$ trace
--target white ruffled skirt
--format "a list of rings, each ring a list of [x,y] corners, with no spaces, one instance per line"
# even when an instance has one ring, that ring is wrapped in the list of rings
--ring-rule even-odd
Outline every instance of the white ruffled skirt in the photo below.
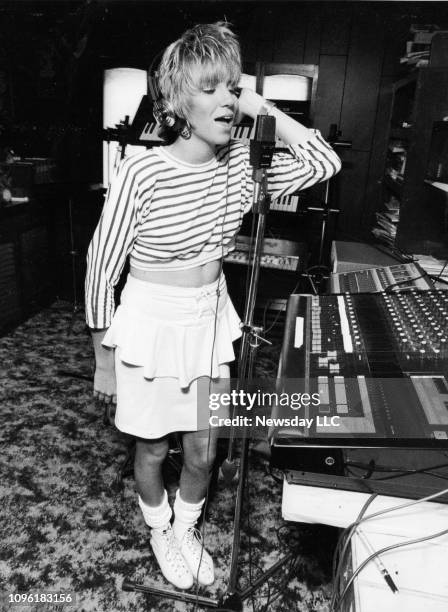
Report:
[[[208,427],[203,415],[198,414],[198,378],[207,377],[217,380],[229,378],[229,363],[235,359],[232,342],[241,336],[240,320],[228,295],[224,274],[218,281],[199,288],[181,287],[151,283],[139,280],[129,275],[111,325],[104,338],[103,345],[116,349],[115,354],[117,385],[117,406],[115,419],[116,427],[126,433],[148,439],[158,438],[172,432],[194,431]]]

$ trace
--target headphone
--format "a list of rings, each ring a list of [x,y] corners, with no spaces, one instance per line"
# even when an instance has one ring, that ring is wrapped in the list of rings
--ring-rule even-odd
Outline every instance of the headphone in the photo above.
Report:
[[[155,75],[148,78],[148,83],[154,82],[149,87],[153,101],[153,116],[157,123],[162,127],[173,128],[176,122],[177,117],[171,104],[162,95],[157,84],[158,73],[155,73]]]
[[[159,60],[163,52],[162,50],[160,53],[156,54],[149,67],[148,72],[148,90],[153,101],[153,114],[155,121],[159,124],[161,128],[173,128],[175,125],[178,118],[171,103],[163,97],[158,84],[159,78],[159,74],[158,70],[153,71],[154,64]]]
[[[164,127],[172,128],[176,122],[176,117],[173,109],[172,108],[171,104],[162,98],[160,98],[154,102],[153,107],[153,115],[157,123]]]
[[[150,66],[148,73],[148,90],[153,101],[152,113],[155,120],[159,126],[159,134],[168,144],[174,140],[179,135],[186,139],[191,138],[191,128],[186,120],[178,116],[170,102],[164,98],[158,84],[158,79],[159,75],[158,71],[150,73],[155,60],[160,56],[156,56]]]

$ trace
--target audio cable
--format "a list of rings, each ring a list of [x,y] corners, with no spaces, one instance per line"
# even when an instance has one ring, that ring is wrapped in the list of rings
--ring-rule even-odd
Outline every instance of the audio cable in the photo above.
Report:
[[[448,489],[444,489],[425,497],[381,510],[369,515],[364,515],[367,508],[377,496],[377,494],[371,495],[366,502],[356,520],[346,528],[341,539],[345,540],[339,557],[338,568],[335,574],[335,582],[333,595],[330,607],[330,612],[337,612],[351,585],[356,577],[371,560],[379,555],[394,549],[440,537],[448,533],[448,529],[439,532],[386,547],[377,551],[371,555],[357,568],[344,588],[338,599],[336,588],[341,576],[344,559],[350,542],[359,525],[368,520],[382,516],[392,512],[400,510],[432,500],[442,496],[448,494]]]

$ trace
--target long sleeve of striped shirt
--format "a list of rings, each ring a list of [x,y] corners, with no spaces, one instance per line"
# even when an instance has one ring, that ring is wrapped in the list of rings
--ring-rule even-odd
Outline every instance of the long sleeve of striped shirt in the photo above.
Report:
[[[285,151],[275,152],[271,166],[267,171],[268,179],[268,192],[273,200],[310,187],[315,184],[329,179],[340,171],[341,162],[338,156],[328,143],[324,140],[318,130],[310,130],[310,137],[308,141],[300,145],[296,144],[288,145]],[[253,190],[252,169],[247,160],[247,177],[244,209],[246,213],[252,207]]]
[[[114,298],[114,288],[120,277],[128,254],[132,248],[133,242],[138,232],[139,218],[141,203],[140,195],[135,175],[135,158],[131,157],[123,161],[119,170],[110,185],[100,219],[90,244],[87,255],[87,271],[85,283],[86,307],[86,319],[88,326],[92,328],[101,329],[109,327],[111,320],[111,315],[115,309]]]

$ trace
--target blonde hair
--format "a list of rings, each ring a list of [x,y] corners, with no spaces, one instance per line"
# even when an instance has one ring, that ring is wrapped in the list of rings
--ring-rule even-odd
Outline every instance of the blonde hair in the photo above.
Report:
[[[167,47],[163,54],[158,71],[158,85],[162,96],[171,107],[176,116],[185,120],[185,111],[188,107],[188,99],[190,95],[199,89],[213,87],[222,82],[229,83],[233,86],[237,85],[241,72],[241,63],[240,46],[237,38],[225,21],[211,24],[199,24],[188,30],[177,40]]]

